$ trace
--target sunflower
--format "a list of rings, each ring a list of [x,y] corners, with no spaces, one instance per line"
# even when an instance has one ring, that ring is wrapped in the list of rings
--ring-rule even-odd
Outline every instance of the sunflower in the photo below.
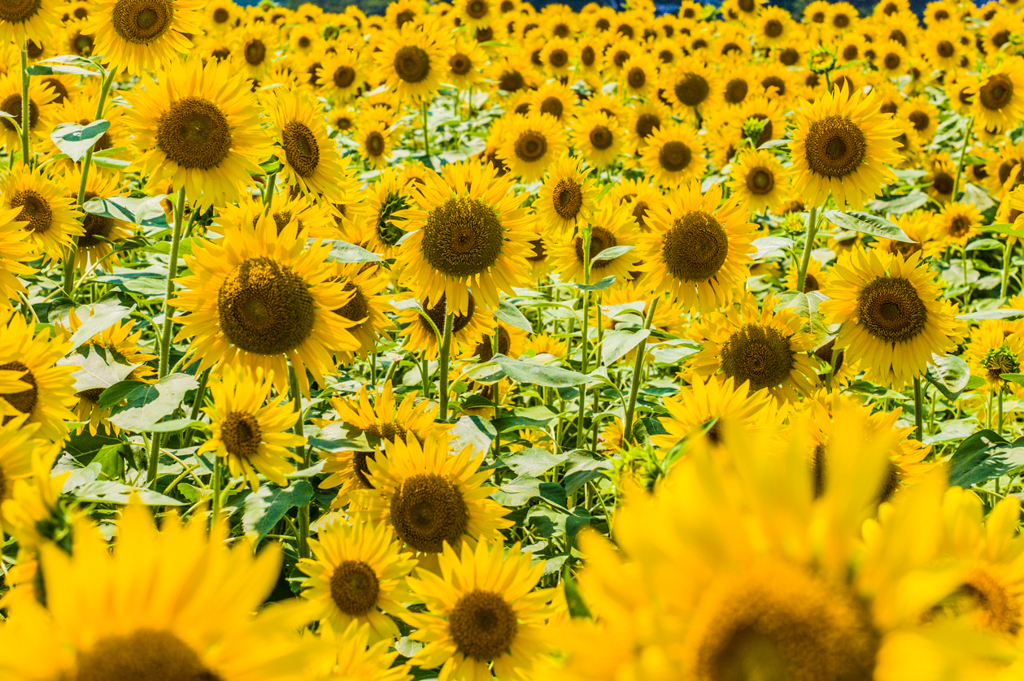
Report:
[[[375,351],[378,340],[392,324],[386,313],[390,297],[384,293],[388,280],[383,271],[374,264],[336,263],[336,278],[344,283],[344,291],[352,291],[352,298],[341,308],[334,312],[347,320],[357,323],[348,330],[360,342],[360,347],[355,353],[345,352],[340,353],[339,358],[342,364],[351,364],[355,356],[365,359],[370,352]],[[360,219],[358,224],[365,228],[365,219]]]
[[[932,68],[944,71],[951,71],[959,67],[967,52],[965,46],[959,41],[959,31],[954,28],[939,27],[941,28],[931,28],[921,36],[920,54],[926,59]]]
[[[347,330],[356,324],[330,311],[342,308],[352,296],[341,282],[329,281],[333,270],[324,266],[330,245],[307,244],[304,232],[297,232],[294,220],[278,235],[275,220],[262,216],[256,225],[241,224],[225,230],[225,239],[197,244],[185,259],[190,274],[177,280],[182,289],[170,303],[185,315],[177,317],[183,326],[174,340],[191,339],[189,349],[194,355],[190,361],[200,361],[200,370],[216,366],[217,373],[226,366],[263,368],[281,394],[287,391],[289,359],[304,395],[309,395],[308,370],[321,385],[325,385],[324,372],[334,369],[331,351],[358,351],[359,341]]]
[[[190,52],[194,46],[188,36],[204,34],[202,11],[205,3],[200,0],[99,0],[98,5],[93,5],[85,28],[95,41],[94,53],[102,55],[109,68],[128,71],[132,75],[160,72],[163,66]]]
[[[550,116],[564,124],[569,116],[569,112],[572,108],[576,100],[576,95],[572,90],[557,81],[553,81],[542,85],[535,91],[529,94],[530,110]]]
[[[335,632],[328,622],[317,629],[323,643],[319,647],[331,649],[334,654],[322,655],[322,660],[311,672],[308,678],[323,679],[339,679],[343,681],[414,681],[407,663],[396,663],[400,653],[392,648],[392,642],[387,640],[378,641],[371,645],[372,630],[369,624],[358,625],[354,620],[342,632]]]
[[[303,56],[318,53],[317,49],[323,41],[317,27],[311,24],[297,25],[288,32],[288,43],[294,54]],[[307,6],[315,6],[310,3],[306,3]]]
[[[14,219],[22,224],[34,253],[46,262],[54,262],[62,258],[75,237],[84,234],[79,211],[72,200],[63,195],[65,189],[41,169],[31,169],[23,164],[19,164],[0,179],[0,204],[4,210],[19,209]]]
[[[668,291],[688,310],[709,310],[721,307],[743,288],[750,259],[751,224],[747,222],[745,209],[738,202],[730,201],[720,207],[722,192],[721,184],[713,185],[706,194],[701,195],[699,183],[695,182],[666,197],[664,202],[651,208],[646,219],[652,231],[638,237],[638,249],[647,269],[647,278],[658,294]]]
[[[969,335],[969,341],[963,355],[964,360],[968,362],[972,375],[984,377],[986,391],[993,394],[1001,392],[1006,393],[1012,392],[1018,387],[1004,379],[1001,375],[1020,373],[1021,364],[1024,360],[1024,339],[1012,324],[1001,320],[984,320],[976,329],[972,329]]]
[[[977,235],[977,231],[982,223],[982,215],[973,203],[950,202],[936,215],[934,228],[937,239],[944,245],[955,245],[964,247],[971,238]]]
[[[464,91],[483,87],[485,81],[484,70],[488,61],[486,52],[474,41],[463,39],[456,39],[453,44],[448,59],[448,70],[444,78],[444,82],[450,84],[460,91]]]
[[[379,51],[374,53],[377,66],[378,79],[396,91],[400,98],[417,102],[430,98],[438,89],[446,71],[449,49],[440,26],[425,26],[421,29],[410,24],[397,31],[379,36]]]
[[[755,78],[757,82],[757,93],[762,95],[771,100],[776,99],[787,102],[793,97],[798,88],[796,76],[787,68],[779,64],[768,63],[764,65]]]
[[[448,453],[449,441],[447,434],[427,439],[421,444],[413,438],[383,443],[383,456],[368,461],[368,480],[373,489],[354,491],[349,511],[352,522],[383,522],[393,529],[399,541],[417,554],[422,566],[435,564],[446,544],[457,548],[466,537],[478,541],[499,540],[501,530],[513,524],[504,518],[506,509],[488,497],[495,491],[483,484],[490,476],[490,470],[480,470],[483,458],[475,455],[471,444],[454,454]]]
[[[198,512],[187,524],[170,514],[158,532],[149,511],[137,503],[125,508],[118,524],[118,540],[112,552],[99,528],[83,521],[76,526],[71,553],[54,543],[40,545],[41,590],[46,594],[46,608],[32,601],[11,609],[9,622],[2,634],[4,649],[12,652],[0,664],[0,677],[36,681],[47,679],[217,679],[221,681],[285,681],[315,660],[319,650],[292,632],[305,624],[305,609],[294,605],[273,605],[253,616],[273,588],[281,568],[280,551],[274,545],[255,556],[248,542],[227,543],[227,528],[218,522],[211,534],[207,532],[208,519]]]
[[[213,205],[222,205],[233,200],[250,181],[250,174],[263,175],[258,161],[272,152],[260,122],[258,103],[242,73],[233,74],[227,62],[202,64],[194,59],[164,73],[161,83],[148,79],[144,88],[126,93],[132,108],[124,115],[132,132],[136,156],[133,167],[150,176],[152,182],[172,179],[176,191],[184,188],[186,195],[201,210]]]
[[[353,136],[358,145],[359,152],[372,170],[381,170],[387,166],[394,151],[394,146],[400,136],[401,128],[397,128],[391,124],[391,113],[374,109],[370,111],[364,111],[358,118],[356,124],[356,131]]]
[[[941,292],[931,272],[922,264],[919,253],[905,259],[876,249],[869,252],[858,249],[840,258],[831,271],[832,275],[822,294],[831,299],[820,303],[819,308],[828,323],[841,325],[835,347],[846,349],[852,360],[865,367],[869,380],[898,389],[925,371],[933,353],[942,353],[955,347],[962,334],[953,304],[941,299]]]
[[[756,86],[755,75],[750,69],[742,66],[734,66],[723,72],[720,80],[724,102],[729,105],[737,105],[743,102]]]
[[[410,660],[412,664],[427,669],[441,666],[439,677],[456,681],[471,681],[491,678],[492,670],[498,679],[514,681],[532,678],[531,671],[537,661],[551,651],[545,622],[555,611],[549,604],[553,597],[552,590],[535,590],[543,571],[543,562],[533,563],[532,553],[523,553],[518,543],[506,549],[501,543],[480,542],[474,548],[465,542],[459,551],[447,545],[440,559],[441,576],[421,569],[409,582],[411,590],[426,606],[426,612],[419,614],[408,613],[402,617],[417,630],[410,638],[427,644]]]
[[[40,144],[50,146],[49,135],[55,125],[61,121],[56,120],[60,108],[57,102],[58,93],[53,89],[44,85],[40,79],[30,80],[28,93],[29,105],[29,122],[30,140],[34,146]],[[19,127],[22,120],[22,86],[19,70],[14,70],[0,77],[0,111],[13,117]],[[9,154],[21,151],[21,138],[13,122],[3,117],[0,121],[0,141]]]
[[[811,103],[805,101],[797,115],[798,121],[791,147],[795,187],[813,207],[822,205],[830,193],[840,208],[861,209],[868,198],[873,197],[883,185],[896,180],[895,175],[885,164],[899,162],[897,138],[901,131],[900,126],[888,116],[877,111],[877,98],[873,93],[866,96],[846,89],[838,88]]]
[[[572,146],[588,164],[599,170],[607,169],[616,162],[625,143],[626,132],[613,117],[600,111],[582,113],[572,121],[569,135]]]
[[[933,139],[938,128],[939,120],[939,110],[928,99],[924,94],[905,101],[896,113],[896,118],[908,120],[922,145],[928,144]]]
[[[750,211],[755,213],[767,210],[776,210],[788,195],[790,180],[788,172],[771,152],[760,149],[741,152],[733,166],[728,186],[742,201],[746,202]]]
[[[634,97],[643,97],[647,96],[656,83],[657,69],[650,64],[646,56],[637,55],[627,60],[623,65],[618,75],[618,84],[624,94]]]
[[[591,282],[613,276],[620,282],[626,279],[636,268],[639,259],[636,252],[636,237],[640,232],[634,228],[635,222],[629,205],[606,199],[598,202],[597,209],[587,223],[591,229],[589,252],[591,273]],[[586,269],[584,256],[583,225],[578,225],[575,233],[569,232],[560,238],[554,237],[554,242],[549,250],[553,269],[559,272],[560,280],[584,283]],[[611,247],[633,246],[631,250],[609,259],[597,259],[602,252]]]
[[[248,24],[236,35],[237,47],[232,56],[235,65],[242,68],[247,78],[259,83],[265,79],[274,60],[279,47],[277,32],[272,30],[261,24]]]
[[[537,198],[532,207],[545,230],[553,230],[560,233],[570,231],[580,222],[586,222],[594,209],[594,198],[597,192],[594,179],[587,179],[591,169],[582,169],[580,157],[572,158],[566,153],[556,162],[549,167],[546,180],[539,190]]]
[[[321,422],[326,427],[337,423],[349,430],[355,430],[381,441],[393,442],[396,438],[404,441],[411,437],[422,443],[438,434],[443,434],[448,428],[434,424],[436,410],[432,403],[426,400],[416,403],[417,392],[407,393],[400,404],[396,406],[391,382],[387,381],[378,394],[374,392],[374,402],[371,406],[367,387],[362,385],[354,398],[332,398],[331,404],[338,415],[338,420]],[[340,487],[332,504],[332,508],[340,508],[346,503],[351,492],[361,489],[373,489],[367,477],[368,473],[367,460],[375,459],[375,453],[366,451],[343,451],[339,452],[326,452],[321,455],[325,462],[324,472],[330,474],[319,486],[324,489]]]
[[[107,216],[89,213],[85,213],[81,223],[84,232],[78,236],[75,258],[75,265],[78,272],[82,273],[93,267],[101,267],[109,272],[121,263],[115,249],[117,243],[131,237],[133,225]],[[87,176],[83,203],[95,198],[110,198],[120,194],[117,178],[94,170]],[[76,200],[82,172],[76,167],[65,175],[65,182],[76,191],[75,196],[68,196],[68,200]]]
[[[409,280],[409,286],[432,307],[445,297],[449,316],[467,314],[470,293],[490,309],[497,309],[499,290],[513,295],[512,286],[525,281],[526,257],[530,249],[527,211],[520,207],[525,196],[512,193],[513,179],[509,176],[498,178],[492,166],[471,161],[445,165],[441,176],[430,170],[423,186],[416,187],[419,194],[415,207],[410,209],[404,228],[411,232],[402,245],[398,261]]]
[[[702,177],[706,166],[706,159],[703,145],[696,130],[685,123],[680,124],[670,123],[661,126],[648,137],[645,145],[640,151],[640,164],[652,180],[664,188],[675,189]]]
[[[664,73],[662,85],[671,99],[673,106],[680,113],[702,116],[716,108],[720,103],[720,88],[717,83],[716,72],[698,59],[691,58],[681,61],[672,68]]]
[[[808,293],[820,290],[828,278],[827,273],[823,271],[822,264],[818,259],[812,257],[808,262],[808,266],[805,275],[803,293]],[[791,291],[797,290],[799,272],[794,261],[787,271],[786,276],[783,282],[786,290]]]
[[[321,607],[320,619],[329,621],[336,630],[345,630],[353,623],[370,625],[372,642],[397,639],[401,633],[392,617],[401,617],[408,612],[402,603],[409,599],[404,582],[416,563],[411,554],[402,552],[389,526],[366,523],[350,525],[341,520],[330,524],[309,542],[314,558],[302,558],[296,565],[308,577],[303,583],[303,596]]]
[[[704,349],[695,360],[695,371],[700,375],[708,375],[719,372],[739,383],[748,383],[751,391],[766,389],[780,401],[799,402],[798,392],[806,397],[811,395],[817,383],[815,367],[807,353],[815,347],[811,335],[800,331],[805,322],[792,308],[777,309],[778,299],[769,293],[760,306],[750,293],[740,300],[739,310],[732,306],[723,313],[717,313],[695,327],[694,331],[706,340]]]
[[[907,71],[910,64],[910,59],[905,47],[894,40],[889,40],[879,47],[875,48],[876,54],[876,58],[875,63],[881,73],[892,79],[904,75]]]
[[[513,358],[517,358],[525,351],[527,343],[527,332],[517,327],[497,322],[494,330],[488,335],[482,336],[474,347],[468,347],[465,353],[465,358],[474,358],[480,363],[486,363],[491,361],[495,354],[500,354]],[[494,340],[497,336],[497,353],[495,353]]]
[[[216,32],[221,32],[229,30],[233,25],[237,17],[235,16],[239,7],[229,0],[213,0],[206,5],[204,11],[206,16],[204,24],[210,27]]]
[[[37,0],[29,2],[19,2],[3,3],[0,7],[0,43],[5,44],[13,43],[19,46],[25,45],[30,39],[48,41],[60,33],[61,25],[60,12],[63,3],[52,0]]]
[[[23,211],[21,207],[8,208],[4,204],[0,211],[0,297],[0,308],[5,307],[8,300],[26,291],[19,275],[33,274],[36,270],[26,263],[35,259],[33,251],[33,242],[29,237],[29,233],[23,229],[27,223],[18,219],[18,215]]]
[[[974,103],[971,111],[979,127],[994,126],[1002,126],[1008,129],[1015,127],[1024,116],[1024,69],[1019,58],[1005,60],[986,74],[982,76],[976,87],[972,88]]]
[[[308,238],[339,239],[341,235],[335,217],[326,205],[313,203],[308,197],[301,194],[275,196],[269,216],[273,221],[279,236],[292,221],[300,232],[305,232]],[[220,210],[212,224],[226,231],[241,225],[256,225],[267,209],[262,197],[247,195],[240,198],[239,203],[226,206]],[[346,184],[343,177],[338,177],[334,181]],[[350,185],[347,190],[352,191]]]
[[[539,181],[551,163],[560,158],[568,150],[564,129],[555,118],[536,112],[532,112],[524,116],[515,114],[508,120],[508,128],[500,142],[499,156],[513,174],[519,176],[524,183]]]
[[[651,135],[663,125],[671,124],[671,110],[664,104],[652,98],[634,105],[630,110],[630,116],[628,120],[628,130],[631,143],[629,147],[637,153],[646,145]]]
[[[660,450],[663,458],[676,446],[691,438],[705,437],[713,444],[720,444],[725,423],[736,424],[735,428],[746,430],[771,424],[777,427],[781,420],[774,401],[767,390],[750,391],[747,381],[738,385],[733,377],[722,378],[717,375],[709,375],[706,379],[695,375],[689,387],[683,389],[676,398],[666,397],[662,402],[669,415],[660,419],[665,434],[651,435],[651,443]]]
[[[787,42],[796,30],[794,23],[789,13],[785,9],[778,7],[765,7],[757,16],[755,22],[754,37],[757,44],[768,47],[773,47]]]
[[[421,353],[429,360],[437,359],[440,345],[437,334],[443,332],[447,307],[446,299],[443,295],[439,303],[430,308],[424,300],[410,299],[402,302],[402,306],[398,313],[399,321],[404,327],[400,334],[405,340],[404,347],[410,352]],[[479,305],[473,295],[469,293],[469,302],[465,313],[456,313],[453,319],[453,340],[456,348],[462,351],[470,347],[475,347],[481,338],[494,335],[495,321],[493,314]]]
[[[931,185],[925,188],[927,193],[941,204],[947,204],[954,198],[952,195],[957,171],[957,167],[952,162],[948,154],[943,152],[934,156],[926,162],[924,167],[928,172],[922,181]]]
[[[649,233],[652,229],[648,221],[652,214],[651,209],[662,202],[663,198],[661,191],[654,185],[637,180],[624,180],[613,186],[608,193],[609,200],[628,205],[639,230],[644,233]]]

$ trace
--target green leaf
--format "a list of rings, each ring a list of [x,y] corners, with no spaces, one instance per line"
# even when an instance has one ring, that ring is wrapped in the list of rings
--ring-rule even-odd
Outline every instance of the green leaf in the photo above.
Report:
[[[1007,308],[996,308],[994,309],[958,315],[956,319],[962,319],[972,321],[995,320],[1015,320],[1024,317],[1024,310],[1020,310]]]
[[[888,200],[874,200],[868,203],[868,207],[873,210],[888,214],[900,215],[917,209],[923,206],[928,202],[929,198],[927,194],[922,192],[916,192]]]
[[[44,76],[56,74],[95,76],[101,75],[101,70],[97,64],[87,59],[74,55],[61,55],[40,61],[28,67],[27,71],[30,76]]]
[[[144,488],[133,487],[125,484],[113,481],[93,481],[80,486],[68,492],[71,496],[79,501],[89,503],[104,503],[125,505],[136,499],[144,505],[153,506],[177,506],[185,503],[178,500]]]
[[[618,257],[635,248],[633,245],[624,245],[620,246],[615,246],[604,249],[592,257],[590,261],[608,261],[613,260]]]
[[[322,240],[327,244],[331,244],[331,250],[327,257],[329,261],[344,263],[354,263],[381,262],[385,259],[377,254],[350,243],[338,240]],[[314,244],[319,239],[308,239],[307,246]]]
[[[529,333],[533,333],[533,328],[530,323],[517,307],[506,299],[500,299],[498,308],[494,314],[504,323]]]
[[[951,486],[969,487],[1004,475],[1024,465],[1024,438],[1019,438],[1011,444],[992,430],[982,430],[972,434],[961,443],[949,462],[949,482]]]
[[[908,243],[919,243],[907,236],[902,230],[889,220],[868,213],[858,212],[847,212],[836,210],[825,210],[824,214],[825,218],[843,229],[867,234],[877,237]]]
[[[751,243],[758,249],[755,253],[750,256],[754,260],[761,260],[792,247],[794,243],[790,238],[769,236],[756,239]]]
[[[139,390],[148,388],[148,384],[139,381],[131,380],[126,380],[117,383],[103,391],[97,401],[97,405],[99,409],[108,409],[120,403]]]
[[[132,198],[124,197],[94,198],[84,203],[83,208],[87,213],[144,226],[164,229],[171,227],[166,219],[166,214],[161,201],[168,195],[159,195],[154,197]]]
[[[488,420],[475,415],[460,417],[451,431],[453,439],[449,446],[453,452],[461,452],[467,445],[471,445],[475,452],[482,453],[489,449],[497,432]]]
[[[493,356],[492,362],[499,366],[506,376],[517,382],[548,387],[572,387],[586,382],[587,378],[584,374],[554,366],[533,363],[523,360],[513,359],[501,354]]]
[[[1015,230],[1013,224],[1005,223],[997,223],[983,227],[983,231],[988,231],[1020,238],[1024,238],[1024,230]]]
[[[952,355],[939,356],[933,354],[932,360],[933,367],[929,367],[925,378],[938,388],[947,399],[954,401],[965,388],[970,378],[970,371],[966,362],[958,356]]]
[[[127,317],[136,307],[127,308],[122,306],[115,300],[84,307],[76,311],[77,316],[84,321],[77,331],[71,337],[72,346],[69,352],[75,351],[83,344]]]
[[[637,346],[651,334],[650,330],[646,329],[633,330],[635,331],[618,330],[607,333],[602,339],[602,363],[606,366],[610,366]]]
[[[285,488],[270,484],[262,485],[255,493],[248,496],[244,503],[242,522],[244,533],[257,543],[285,516],[290,509],[307,505],[313,497],[313,489],[309,482],[300,479]]]
[[[85,125],[70,123],[62,123],[55,127],[50,135],[55,145],[73,161],[77,162],[84,158],[88,150],[93,147],[96,142],[100,140],[110,127],[109,121],[101,119]]]
[[[607,458],[596,458],[586,450],[576,450],[569,453],[568,462],[569,466],[563,478],[563,483],[566,492],[569,496],[582,488],[589,481],[604,476],[604,471],[613,469],[614,465]]]
[[[791,140],[776,139],[778,140],[771,140],[767,141],[758,147],[760,149],[766,149],[777,148],[789,145]]]
[[[140,432],[158,432],[177,423],[159,424],[162,419],[172,414],[178,409],[185,394],[189,391],[198,388],[198,383],[192,375],[177,373],[165,377],[156,383],[133,391],[128,400],[127,405],[109,418],[111,423],[125,430]],[[187,427],[186,423],[175,429]]]
[[[564,508],[567,502],[566,490],[560,485],[550,482],[546,482],[530,475],[522,475],[509,482],[502,485],[492,496],[505,506],[521,506],[531,499],[538,498],[544,499],[560,507]]]
[[[1012,373],[1006,373],[999,375],[1003,380],[1024,386],[1024,374]]]
[[[569,613],[572,618],[585,618],[590,619],[592,616],[573,577],[568,562],[563,569],[562,581]]]
[[[125,379],[139,364],[126,364],[114,361],[106,352],[102,352],[96,348],[90,347],[90,352],[86,355],[71,354],[57,362],[58,365],[70,365],[79,367],[71,376],[75,380],[74,391],[79,392],[100,388],[104,390]]]
[[[519,451],[504,458],[504,462],[515,474],[535,477],[540,476],[569,458],[567,454],[554,454],[542,449],[532,448]]]
[[[608,288],[615,282],[615,275],[610,276],[605,278],[594,284],[574,284],[579,290],[588,291],[600,291]]]

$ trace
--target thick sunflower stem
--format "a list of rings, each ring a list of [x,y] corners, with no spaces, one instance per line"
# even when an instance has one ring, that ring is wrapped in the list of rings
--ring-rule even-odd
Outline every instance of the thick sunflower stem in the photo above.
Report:
[[[31,166],[29,133],[30,129],[30,113],[29,84],[27,43],[22,47],[21,54],[21,69],[22,87],[21,110],[21,127],[22,161],[27,166]]]
[[[429,399],[430,391],[430,380],[429,363],[425,352],[421,360],[420,368],[422,396],[425,399]]]
[[[913,378],[914,392],[915,417],[916,439],[923,442],[923,408],[922,389],[920,377]]]
[[[200,411],[202,407],[209,378],[210,369],[201,371],[199,383],[190,413],[190,421],[195,422],[199,417]],[[187,447],[191,445],[195,429],[189,427],[185,432],[182,446]]]
[[[1003,397],[1003,389],[1000,387],[997,394],[997,434],[1002,436],[1003,432],[1004,420]]]
[[[646,337],[637,345],[636,354],[631,381],[629,399],[627,404],[623,426],[623,444],[633,443],[633,422],[636,402],[641,382],[646,349]],[[644,329],[649,330],[651,326],[659,298],[655,297],[651,302],[650,307],[644,320]]]
[[[817,231],[817,207],[811,207],[806,230],[806,235],[804,249],[798,273],[797,282],[797,292],[803,292],[805,287],[807,272],[815,238]]]
[[[300,558],[307,558],[311,555],[308,543],[310,522],[310,514],[309,503],[298,508],[297,525],[297,535],[298,553]],[[301,405],[302,396],[295,367],[290,365],[289,372],[290,393],[293,400],[296,419],[293,429],[294,434],[304,438],[302,403]],[[303,443],[294,447],[294,453],[297,459],[301,461],[303,470],[308,468],[310,464],[309,457],[310,453]]]
[[[73,300],[75,284],[74,280],[76,256],[78,237],[73,237],[64,268],[64,283],[63,288],[67,296]],[[89,146],[82,162],[81,176],[77,194],[77,205],[80,209],[84,204],[88,179],[90,172],[93,158],[94,146]],[[95,120],[101,120],[105,113],[106,99],[116,73],[116,69],[112,69],[105,74],[102,83],[96,112]],[[81,217],[84,223],[85,217],[84,211]]]
[[[956,202],[960,184],[961,178],[966,158],[966,148],[969,142],[973,128],[974,119],[973,116],[969,118],[965,128],[964,138],[961,145],[952,195],[952,200]]]
[[[215,526],[221,510],[221,480],[222,476],[221,469],[221,457],[214,453],[214,467],[211,475],[212,479],[212,498],[211,521],[211,529]]]
[[[270,215],[271,213],[275,190],[277,172],[270,174],[267,178],[267,183],[264,192],[263,200],[265,207],[264,215]]]
[[[430,151],[428,127],[428,108],[426,102],[423,102],[422,107],[423,134],[425,150],[425,154],[424,159],[427,165],[429,165]]]
[[[599,348],[603,346],[602,296],[599,293],[595,311],[596,319],[597,341],[596,346]],[[592,429],[592,435],[591,450],[596,456],[598,445],[598,423],[595,417]],[[601,413],[599,404],[601,393],[601,389],[594,389],[592,412],[594,415]]]
[[[500,389],[500,381],[493,384],[494,416],[495,421],[500,418],[500,400],[501,396]],[[500,323],[496,328],[494,335],[491,337],[492,349],[492,356],[499,354],[500,344]],[[495,458],[499,456],[501,444],[500,431],[495,427],[495,437],[493,442]]]
[[[1004,245],[1003,264],[1001,275],[1000,299],[1007,299],[1010,268],[1014,249],[1014,244],[1008,239],[1006,244]]]
[[[588,374],[589,366],[588,335],[589,307],[589,289],[584,287],[582,301],[581,340],[581,370],[584,375]],[[584,271],[584,286],[589,287],[591,275],[591,260],[590,256],[592,243],[592,227],[588,224],[583,230],[582,236]],[[582,448],[585,438],[584,420],[586,396],[586,383],[579,386],[579,409],[577,423],[577,434],[576,449]]]
[[[454,318],[453,311],[448,311],[445,318],[440,350],[439,383],[439,413],[438,420],[445,423],[448,418],[448,376],[450,355]]]

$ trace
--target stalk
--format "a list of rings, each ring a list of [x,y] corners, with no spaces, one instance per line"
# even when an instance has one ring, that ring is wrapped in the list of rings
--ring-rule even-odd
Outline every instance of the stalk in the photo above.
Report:
[[[623,429],[623,444],[633,441],[632,430],[636,402],[640,385],[642,381],[642,375],[647,339],[645,338],[637,345],[629,398],[625,414],[625,419]],[[659,299],[655,297],[651,302],[651,306],[644,320],[644,329],[649,331],[653,318]]]
[[[1000,387],[997,394],[997,413],[998,417],[997,424],[997,434],[1002,436],[1003,432],[1004,419],[1003,400],[1003,389]]]
[[[965,155],[966,147],[969,141],[973,127],[974,119],[972,115],[968,120],[965,130],[965,134],[961,146],[952,196],[952,200],[956,201],[963,169],[965,162]]]
[[[493,384],[494,412],[494,419],[497,420],[500,416],[500,380]],[[500,323],[496,327],[495,332],[491,339],[492,349],[492,356],[499,354],[500,344]],[[500,452],[501,441],[499,429],[495,428],[494,449],[494,454],[497,459]]]
[[[425,149],[425,155],[424,160],[429,162],[426,164],[429,165],[430,150],[428,128],[428,109],[425,101],[422,105],[423,134]]]
[[[275,172],[268,176],[264,199],[265,209],[265,215],[270,215],[271,213],[275,189],[276,179],[277,173]]]
[[[214,466],[212,474],[212,489],[213,495],[211,519],[211,529],[215,526],[221,510],[221,457],[214,452]]]
[[[923,410],[922,389],[920,377],[915,376],[913,384],[914,388],[915,419],[916,437],[917,441],[923,441]]]
[[[27,48],[27,44],[22,46],[21,55],[22,94],[21,103],[21,139],[23,156],[22,161],[27,166],[31,166],[29,132],[30,118],[29,81]]]
[[[582,301],[581,344],[581,369],[584,376],[589,372],[588,336],[589,290],[584,289]],[[592,229],[589,223],[582,232],[584,271],[584,286],[590,286],[591,262],[590,258]],[[583,426],[586,396],[586,383],[579,386],[579,409],[577,423],[577,434],[576,449],[582,448],[585,437],[585,431]]]
[[[298,553],[300,558],[308,558],[310,554],[308,542],[310,519],[309,502],[298,509],[297,532]],[[298,378],[294,366],[289,366],[290,391],[294,402],[294,410],[296,414],[296,420],[293,430],[294,434],[304,438],[301,400],[302,396],[299,386]],[[306,470],[310,466],[309,452],[304,444],[299,444],[293,449],[297,458],[302,461],[302,468]]]
[[[445,317],[441,348],[440,347],[439,388],[439,415],[438,419],[442,422],[446,422],[448,418],[448,377],[450,353],[453,329],[454,312],[447,311]]]
[[[817,206],[810,209],[806,232],[805,244],[801,262],[798,272],[797,283],[797,291],[801,293],[804,291],[806,276],[817,230]]]
[[[1004,245],[1003,266],[1001,275],[1000,298],[1005,300],[1007,297],[1008,289],[1009,275],[1014,246],[1008,237],[1007,243]]]

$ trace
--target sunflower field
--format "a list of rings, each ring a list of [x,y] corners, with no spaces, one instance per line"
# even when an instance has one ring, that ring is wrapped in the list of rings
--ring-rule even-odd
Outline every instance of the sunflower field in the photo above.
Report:
[[[930,2],[919,18],[904,0],[881,0],[868,17],[846,2],[810,1],[797,16],[759,0],[727,0],[718,8],[685,0],[676,14],[656,15],[654,4],[535,8],[522,0],[395,0],[377,17],[350,6],[332,14],[315,5],[239,7],[229,0],[0,0],[0,681],[939,681],[1024,679],[1024,251],[1024,0]]]

